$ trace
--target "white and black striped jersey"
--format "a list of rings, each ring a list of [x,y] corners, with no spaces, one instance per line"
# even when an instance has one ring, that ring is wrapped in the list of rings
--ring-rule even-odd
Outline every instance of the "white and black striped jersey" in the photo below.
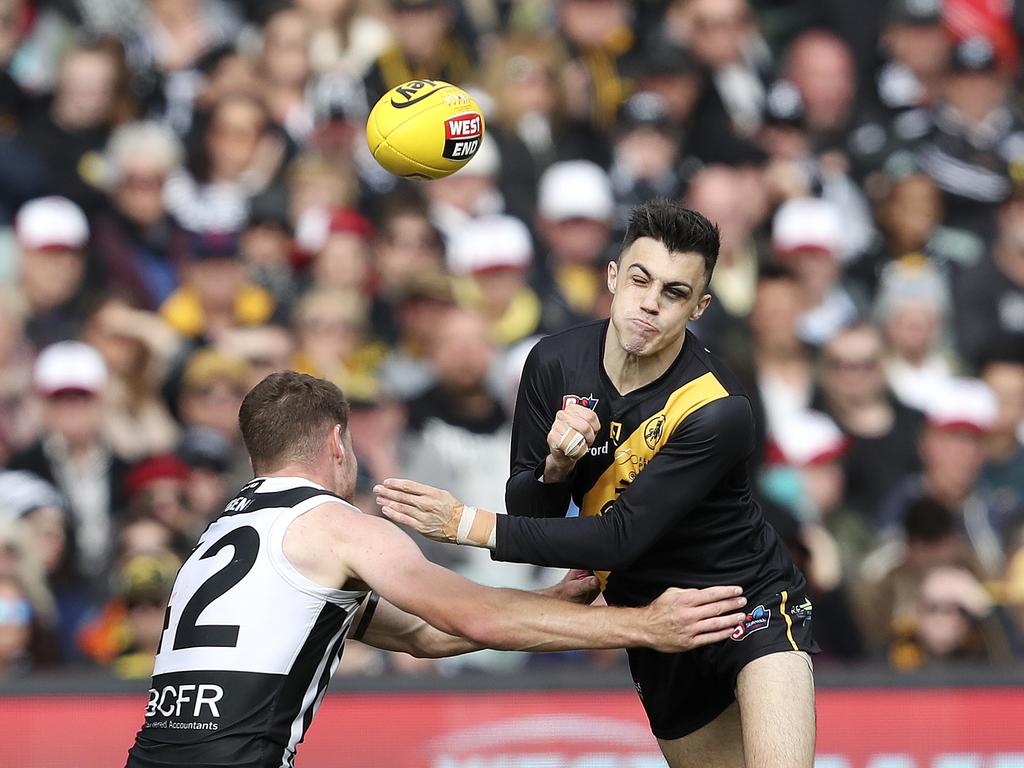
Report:
[[[210,524],[177,575],[168,606],[143,725],[129,754],[127,768],[209,767],[288,768],[339,663],[346,635],[365,592],[343,591],[317,585],[299,573],[284,556],[283,542],[289,523],[322,503],[343,501],[338,496],[303,478],[257,478],[243,487],[218,519]]]

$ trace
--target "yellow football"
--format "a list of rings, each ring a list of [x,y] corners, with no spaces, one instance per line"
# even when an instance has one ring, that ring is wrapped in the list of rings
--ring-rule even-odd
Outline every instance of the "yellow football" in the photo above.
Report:
[[[456,172],[479,151],[485,128],[483,116],[479,106],[467,92],[456,86],[442,81],[422,79],[404,83],[386,92],[370,112],[366,132],[368,145],[375,159],[389,172],[402,177],[418,179],[439,179]]]

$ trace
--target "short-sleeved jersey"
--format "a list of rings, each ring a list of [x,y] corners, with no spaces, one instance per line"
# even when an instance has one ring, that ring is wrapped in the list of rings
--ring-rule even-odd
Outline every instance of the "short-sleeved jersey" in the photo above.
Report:
[[[680,354],[661,377],[641,388],[620,396],[603,367],[603,351],[609,320],[580,326],[543,339],[532,350],[523,373],[514,417],[511,474],[506,490],[507,515],[498,515],[495,559],[608,572],[605,593],[609,604],[644,605],[670,586],[699,588],[715,585],[740,585],[748,595],[783,590],[800,577],[776,533],[766,522],[752,494],[747,464],[755,445],[753,414],[748,399],[734,378],[688,330]],[[596,411],[602,426],[589,453],[579,460],[568,482],[546,485],[541,479],[548,449],[546,437],[557,411],[570,402],[577,402]],[[564,517],[572,501],[580,508],[580,518]]]
[[[128,768],[231,766],[250,768],[288,768],[339,663],[346,635],[365,592],[342,591],[317,585],[298,572],[283,554],[283,540],[289,524],[307,511],[328,502],[347,503],[339,497],[304,478],[258,478],[244,486],[218,519],[211,523],[177,574],[168,606],[143,724],[129,753]]]

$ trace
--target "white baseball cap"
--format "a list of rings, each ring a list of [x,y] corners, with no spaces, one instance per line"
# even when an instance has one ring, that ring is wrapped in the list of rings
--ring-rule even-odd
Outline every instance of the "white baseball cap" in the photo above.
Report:
[[[832,255],[839,255],[842,245],[842,225],[839,213],[835,205],[825,200],[814,198],[795,198],[784,203],[776,212],[772,224],[772,244],[775,251],[781,254],[789,254],[802,251],[816,251]]]
[[[495,177],[500,170],[501,160],[500,152],[494,140],[486,136],[481,140],[481,144],[475,155],[458,171],[459,175],[463,177],[471,176],[480,177]]]
[[[932,390],[925,409],[927,420],[931,426],[941,429],[964,429],[984,433],[989,431],[995,425],[998,415],[998,401],[990,387],[981,380],[963,377],[954,377]]]
[[[542,217],[555,221],[563,221],[571,219],[587,219],[607,222],[612,219],[614,211],[614,200],[611,182],[607,174],[600,166],[584,159],[554,163],[541,176],[538,195],[538,212]]]
[[[533,247],[529,230],[523,222],[509,215],[493,214],[476,218],[461,226],[456,232],[449,243],[448,256],[449,269],[455,274],[462,275],[476,274],[496,269],[507,268],[525,269],[530,266],[533,256]]]
[[[59,249],[79,250],[85,245],[89,237],[89,226],[85,215],[79,206],[67,198],[56,196],[49,196],[31,200],[21,207],[15,218],[15,233],[18,243],[24,248],[34,250]]]
[[[36,359],[34,370],[34,383],[37,391],[47,397],[66,392],[76,392],[97,395],[103,391],[107,381],[107,367],[100,353],[94,348],[82,342],[76,341],[65,341],[53,344],[45,348]]]
[[[804,467],[835,460],[847,452],[848,440],[832,419],[824,413],[812,410],[798,410],[784,416],[774,431],[773,437],[774,445],[769,452],[769,457],[779,463],[800,467]]]

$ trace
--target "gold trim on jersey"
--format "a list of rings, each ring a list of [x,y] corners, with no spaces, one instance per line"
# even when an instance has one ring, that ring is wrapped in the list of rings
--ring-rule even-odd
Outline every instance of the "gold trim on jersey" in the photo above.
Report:
[[[646,419],[615,449],[613,462],[584,495],[580,515],[585,516],[601,515],[609,508],[623,490],[631,484],[646,465],[660,450],[685,418],[706,405],[729,394],[713,373],[709,371],[678,388],[668,397],[663,408]],[[597,572],[603,591],[609,572]]]

